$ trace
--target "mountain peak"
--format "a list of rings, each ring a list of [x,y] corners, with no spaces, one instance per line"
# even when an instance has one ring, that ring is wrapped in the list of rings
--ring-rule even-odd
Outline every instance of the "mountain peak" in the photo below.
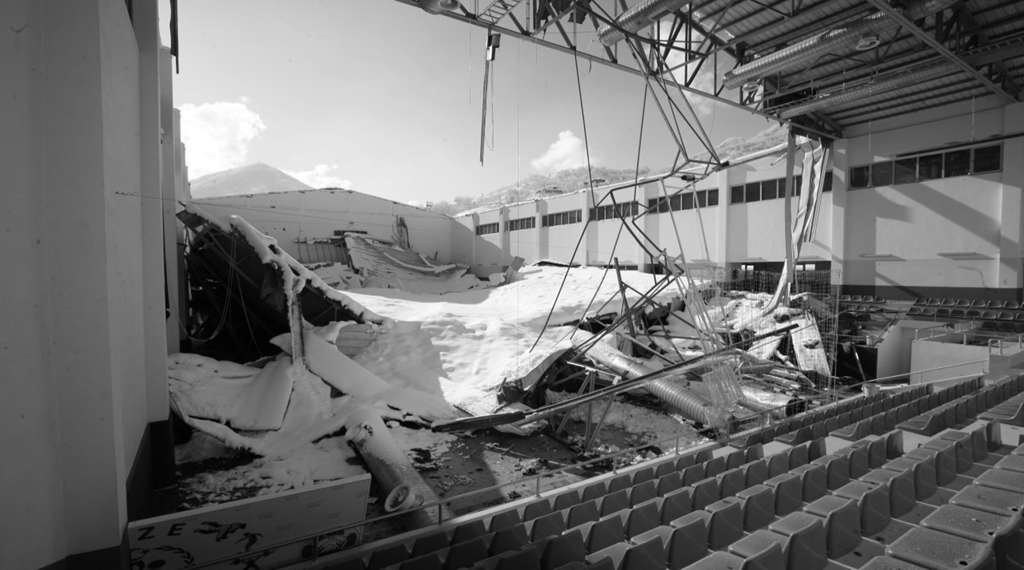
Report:
[[[227,196],[268,193],[311,189],[313,188],[281,170],[260,162],[250,164],[219,172],[208,174],[191,181],[191,193],[194,199],[215,198]]]

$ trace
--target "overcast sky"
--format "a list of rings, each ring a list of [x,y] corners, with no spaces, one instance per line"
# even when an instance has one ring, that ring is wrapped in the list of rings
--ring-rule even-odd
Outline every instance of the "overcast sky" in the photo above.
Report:
[[[174,102],[181,110],[191,177],[259,161],[284,170],[313,186],[344,186],[401,202],[450,199],[458,195],[481,195],[535,173],[584,165],[584,133],[573,57],[506,36],[498,52],[493,79],[493,117],[488,113],[488,149],[483,167],[478,162],[485,31],[390,0],[195,0],[179,2],[180,74],[174,76]],[[580,68],[591,162],[615,168],[631,168],[635,165],[644,87],[642,78],[580,59]],[[753,135],[767,126],[766,120],[718,104],[697,105],[712,140]],[[676,149],[653,102],[648,105],[641,164],[656,168],[670,165]],[[596,53],[600,45],[580,27],[580,48]],[[691,138],[689,148],[695,153],[701,149]]]

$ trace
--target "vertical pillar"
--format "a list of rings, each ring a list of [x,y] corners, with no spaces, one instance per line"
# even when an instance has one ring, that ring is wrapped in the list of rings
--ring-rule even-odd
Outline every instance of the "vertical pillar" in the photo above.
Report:
[[[787,130],[786,179],[785,183],[784,220],[784,235],[786,250],[786,260],[785,264],[786,278],[786,285],[781,297],[782,302],[788,307],[790,297],[789,292],[794,279],[794,269],[793,232],[794,234],[792,199],[795,192],[794,183],[795,149],[796,151],[795,136],[791,126]]]
[[[504,271],[511,261],[510,244],[510,232],[507,231],[509,219],[510,209],[506,206],[502,206],[499,210],[499,236],[501,247],[501,258],[499,261],[499,270]]]
[[[177,241],[175,237],[175,191],[177,187],[177,178],[180,174],[175,167],[178,162],[175,135],[175,127],[173,101],[173,70],[172,57],[168,48],[161,47],[159,52],[160,92],[160,122],[161,132],[162,174],[161,187],[163,254],[162,259],[166,268],[170,268],[177,254]],[[165,320],[166,342],[164,349],[168,353],[180,352],[178,344],[180,326],[177,313],[173,313]],[[168,275],[173,274],[167,270]]]
[[[1013,299],[1021,300],[1021,287],[1024,283],[1022,276],[1022,240],[1024,236],[1021,220],[1024,216],[1024,201],[1022,183],[1024,179],[1024,163],[1018,158],[1024,155],[1024,139],[1017,137],[1004,141],[1002,161],[1002,182],[1000,218],[1000,243],[998,273],[998,288],[1014,290]],[[1024,131],[1024,102],[1005,107],[1003,133],[1019,133]]]
[[[139,139],[134,135],[140,118],[137,51],[124,3],[111,0],[46,0],[40,10],[44,15],[42,128],[45,181],[48,273],[53,281],[49,301],[52,324],[50,365],[57,390],[56,407],[60,433],[66,549],[69,556],[113,548],[120,544],[127,517],[125,483],[137,440],[135,414],[145,414],[145,395],[138,393],[145,370],[142,364],[142,301],[136,288],[142,279],[138,226],[141,220],[141,198],[124,195],[139,189]],[[116,552],[96,561],[92,567],[120,567]]]
[[[657,215],[656,212],[648,212],[643,218],[643,230],[647,235],[663,244],[671,244],[675,240],[665,240],[661,233],[661,228],[662,216]],[[664,187],[663,180],[661,184],[649,184],[644,186],[641,195],[641,199],[643,200],[642,207],[646,207],[652,199],[658,199],[663,198],[662,189]],[[641,270],[648,272],[654,272],[654,264],[658,261],[644,252],[645,258],[641,266]],[[665,224],[672,224],[669,219]],[[672,254],[672,248],[669,246],[670,254]]]
[[[586,220],[584,229],[585,235],[582,241],[582,251],[578,252],[575,262],[584,265],[590,265],[595,261],[592,257],[592,252],[598,251],[599,237],[598,223],[596,218],[591,219],[591,210],[596,206],[596,199],[593,188],[588,187],[584,192],[580,193],[582,200],[582,210]]]
[[[534,253],[536,257],[534,261],[547,259],[549,254],[549,228],[543,226],[543,218],[549,211],[547,200],[537,200],[534,202],[536,210],[535,214],[536,218],[535,223],[536,228],[534,234],[536,237],[535,251]]]
[[[141,203],[142,219],[143,280],[146,285],[143,289],[144,355],[147,392],[147,419],[151,422],[167,420],[169,412],[169,400],[167,382],[167,333],[164,286],[165,278],[161,154],[161,105],[159,60],[160,36],[158,29],[158,9],[156,0],[139,0],[133,3],[136,41],[139,47],[140,107]]]
[[[730,174],[730,169],[724,169],[715,173],[719,192],[719,205],[716,212],[717,218],[716,245],[715,251],[710,252],[713,257],[711,262],[728,270],[729,253],[728,248],[728,220],[729,204],[731,199]]]
[[[832,212],[831,267],[834,273],[838,271],[840,275],[840,285],[850,282],[851,277],[846,258],[845,239],[846,209],[849,174],[849,164],[848,160],[849,142],[846,138],[834,141],[832,157],[833,171]]]

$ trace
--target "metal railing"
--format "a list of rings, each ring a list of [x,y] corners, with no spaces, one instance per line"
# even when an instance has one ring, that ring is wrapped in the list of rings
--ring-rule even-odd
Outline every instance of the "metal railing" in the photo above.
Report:
[[[1024,350],[1024,335],[1017,334],[1016,338],[1016,342],[1006,337],[990,338],[987,343],[989,354],[992,354],[995,346],[998,346],[998,355],[1005,355],[1005,347],[1016,348],[1015,353]]]
[[[981,360],[970,361],[946,365],[933,368],[920,370],[878,378],[847,386],[850,388],[855,388],[863,385],[902,379],[906,378],[909,384],[914,384],[913,379],[915,375],[919,378],[918,384],[924,382],[924,374],[934,372],[979,364],[979,372],[968,374],[973,376],[987,374],[989,361],[988,359],[979,359]],[[958,377],[949,377],[951,378],[938,379],[938,381],[955,379]]]

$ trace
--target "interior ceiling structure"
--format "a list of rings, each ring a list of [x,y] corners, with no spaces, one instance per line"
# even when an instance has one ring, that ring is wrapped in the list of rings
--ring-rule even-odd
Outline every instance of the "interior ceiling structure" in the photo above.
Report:
[[[682,91],[710,96],[723,103],[798,126],[810,133],[837,139],[850,126],[987,96],[1004,105],[1019,101],[1024,79],[1024,1],[1012,0],[628,0],[396,0],[430,12],[529,41],[676,86]]]

